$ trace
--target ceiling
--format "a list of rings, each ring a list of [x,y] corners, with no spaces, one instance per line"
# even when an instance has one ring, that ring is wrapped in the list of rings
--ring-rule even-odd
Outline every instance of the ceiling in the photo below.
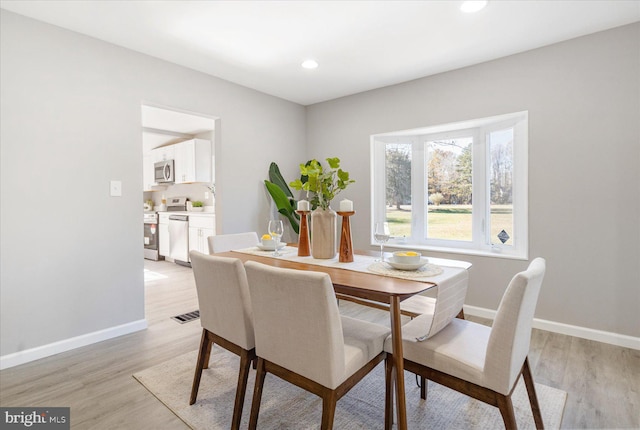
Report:
[[[640,0],[557,0],[553,1],[491,0],[486,8],[474,14],[461,13],[458,0],[423,1],[115,1],[1,0],[0,6],[5,9],[119,45],[304,105],[308,105],[471,65],[634,22],[640,21]],[[300,64],[307,58],[314,58],[320,66],[313,70],[301,69]]]
[[[141,121],[143,129],[142,137],[143,147],[143,153],[146,153],[152,149],[169,144],[177,143],[189,139],[203,133],[215,131],[215,119],[205,117],[198,115],[146,105],[141,105]]]

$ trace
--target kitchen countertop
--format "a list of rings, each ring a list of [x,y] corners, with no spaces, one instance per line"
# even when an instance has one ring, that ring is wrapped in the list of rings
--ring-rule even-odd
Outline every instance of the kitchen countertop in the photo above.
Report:
[[[214,216],[215,214],[215,212],[208,212],[202,211],[204,212],[197,212],[189,211],[184,214],[186,214],[190,216]]]
[[[177,215],[202,216],[215,216],[215,212],[208,212],[180,211],[163,211],[161,212],[157,212],[158,214]]]

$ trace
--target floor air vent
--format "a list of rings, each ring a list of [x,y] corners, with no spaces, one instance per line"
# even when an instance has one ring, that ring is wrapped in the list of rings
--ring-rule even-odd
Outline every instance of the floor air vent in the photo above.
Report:
[[[195,310],[197,311],[190,312],[176,316],[170,318],[180,323],[181,324],[192,321],[199,318],[200,316],[199,310]]]

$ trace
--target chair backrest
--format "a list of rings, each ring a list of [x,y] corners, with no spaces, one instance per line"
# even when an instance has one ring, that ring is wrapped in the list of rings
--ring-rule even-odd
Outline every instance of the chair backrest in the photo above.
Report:
[[[345,371],[344,341],[340,316],[334,291],[329,275],[317,272],[277,268],[249,261],[245,263],[253,307],[257,355],[329,388],[335,388],[343,379]]]
[[[484,368],[485,380],[488,387],[504,394],[508,394],[519,376],[524,362],[529,352],[532,323],[539,294],[546,268],[546,264],[544,258],[536,258],[531,263],[526,271],[516,274],[509,284],[499,305],[488,342]]]
[[[228,234],[208,236],[209,252],[210,254],[229,251],[235,249],[241,249],[256,246],[259,242],[258,236],[256,232],[246,232],[244,233]]]
[[[246,274],[243,263],[238,259],[211,256],[195,251],[191,251],[190,255],[197,291],[201,321],[202,327],[223,338],[247,350],[255,347],[251,302]]]
[[[435,307],[433,316],[427,337],[428,338],[432,337],[449,324],[459,313],[462,310],[466,295],[468,284],[468,270],[460,270],[460,272],[444,282],[438,284]]]

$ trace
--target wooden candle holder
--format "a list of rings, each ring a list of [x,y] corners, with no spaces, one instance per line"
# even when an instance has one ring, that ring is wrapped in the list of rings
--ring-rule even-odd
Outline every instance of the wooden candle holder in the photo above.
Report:
[[[353,248],[351,235],[350,228],[350,222],[349,218],[356,213],[355,211],[343,212],[338,211],[337,214],[342,216],[341,238],[339,248],[339,262],[353,262]]]
[[[307,216],[311,211],[301,211],[295,210],[300,216],[299,242],[298,245],[298,256],[310,256],[310,241],[309,236],[308,221]]]

